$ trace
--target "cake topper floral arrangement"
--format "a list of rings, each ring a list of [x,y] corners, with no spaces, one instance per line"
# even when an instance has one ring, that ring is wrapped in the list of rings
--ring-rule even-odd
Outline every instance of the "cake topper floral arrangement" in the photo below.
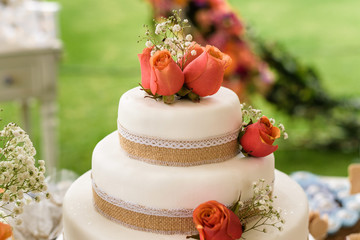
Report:
[[[42,196],[50,199],[50,194],[45,192],[47,189],[47,185],[45,181],[45,162],[39,159],[37,167],[34,157],[36,153],[35,149],[28,135],[18,126],[14,123],[8,123],[0,132],[0,239],[7,239],[12,236],[12,229],[10,225],[5,222],[9,219],[14,219],[16,224],[21,224],[21,219],[17,218],[23,211],[24,205],[29,203],[33,200],[37,202],[40,201]]]
[[[141,87],[151,97],[155,99],[162,99],[165,103],[170,104],[180,98],[187,98],[195,102],[199,101],[201,97],[212,95],[218,91],[223,81],[223,77],[225,70],[231,63],[231,58],[215,47],[208,45],[204,47],[192,41],[192,35],[185,33],[185,29],[190,27],[187,19],[182,20],[180,16],[181,10],[174,10],[173,15],[168,18],[162,18],[160,22],[155,22],[155,31],[153,35],[145,24],[147,30],[145,33],[146,47],[141,54],[138,55],[141,69]]]

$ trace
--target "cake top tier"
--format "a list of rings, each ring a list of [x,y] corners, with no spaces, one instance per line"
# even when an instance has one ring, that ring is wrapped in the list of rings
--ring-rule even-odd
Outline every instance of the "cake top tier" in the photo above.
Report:
[[[232,91],[223,87],[215,94],[211,96],[202,98],[200,103],[195,104],[188,100],[182,100],[170,105],[165,104],[146,97],[148,95],[138,87],[127,91],[120,99],[118,113],[118,127],[123,128],[133,134],[150,137],[173,140],[199,140],[211,138],[228,134],[239,130],[242,123],[241,107],[237,95]]]

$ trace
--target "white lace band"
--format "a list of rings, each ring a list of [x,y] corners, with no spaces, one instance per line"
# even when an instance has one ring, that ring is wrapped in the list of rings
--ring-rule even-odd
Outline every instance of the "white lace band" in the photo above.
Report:
[[[149,146],[162,148],[181,149],[195,149],[212,147],[222,145],[233,141],[237,139],[239,134],[239,129],[229,133],[205,139],[199,140],[192,140],[194,141],[186,140],[173,140],[157,138],[149,136],[143,136],[136,134],[132,133],[126,129],[118,122],[118,131],[121,136],[126,139],[130,141],[135,143]]]
[[[93,196],[95,208],[100,214],[109,219],[130,228],[143,231],[165,234],[171,235],[176,234],[190,235],[197,232],[194,225],[192,215],[193,209],[159,209],[151,208],[127,202],[109,195],[99,189],[93,180]]]
[[[146,136],[141,136],[131,133],[119,124],[118,125],[118,129],[120,144],[123,150],[132,158],[150,163],[150,164],[170,166],[186,167],[225,161],[235,156],[239,153],[239,145],[237,140],[239,129],[230,133],[215,137],[201,140],[187,141],[168,140]]]

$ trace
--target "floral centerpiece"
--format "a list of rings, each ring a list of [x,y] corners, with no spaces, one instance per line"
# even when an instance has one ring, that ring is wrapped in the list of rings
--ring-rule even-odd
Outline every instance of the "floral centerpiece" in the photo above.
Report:
[[[45,163],[43,160],[39,160],[37,165],[34,157],[36,153],[35,149],[28,135],[20,127],[13,123],[9,123],[4,129],[0,131],[0,240],[5,240],[12,236],[12,229],[10,225],[6,223],[7,219],[11,218],[15,219],[16,224],[21,224],[21,219],[17,218],[23,211],[24,205],[33,201],[39,202],[43,196],[50,199],[50,193],[43,193],[48,190],[45,181]]]
[[[161,99],[168,104],[172,103],[178,98],[188,98],[195,102],[201,100],[199,98],[215,94],[221,86],[225,70],[230,64],[232,60],[229,56],[223,53],[216,47],[209,45],[204,47],[192,41],[193,38],[191,34],[185,35],[184,29],[189,27],[187,19],[182,20],[178,13],[182,10],[177,11],[173,10],[174,15],[167,18],[162,18],[160,22],[155,23],[155,34],[151,34],[148,28],[145,34],[146,47],[141,54],[138,54],[141,68],[141,86],[153,99]]]

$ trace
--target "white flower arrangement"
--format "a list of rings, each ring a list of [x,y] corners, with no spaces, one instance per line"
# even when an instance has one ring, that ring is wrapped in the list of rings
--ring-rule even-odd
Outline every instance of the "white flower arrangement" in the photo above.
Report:
[[[272,193],[272,188],[270,185],[266,184],[264,179],[261,179],[253,183],[253,197],[249,200],[244,202],[240,199],[233,207],[234,212],[245,226],[244,233],[248,231],[253,230],[260,231],[266,233],[267,231],[267,227],[272,227],[276,228],[280,231],[282,230],[282,226],[285,222],[281,215],[281,209],[275,209],[273,206],[273,199],[278,198],[275,196],[271,197]]]
[[[38,203],[44,194],[46,198],[50,198],[50,193],[42,193],[48,190],[45,181],[45,163],[42,159],[38,161],[38,166],[36,166],[35,157],[36,151],[28,135],[18,126],[14,123],[10,123],[0,131],[0,221],[6,221],[7,218],[15,218],[23,212],[23,206],[34,200]],[[20,224],[22,220],[18,219],[14,222]]]
[[[181,68],[185,63],[187,59],[182,59],[188,52],[193,56],[197,55],[196,54],[196,50],[191,50],[194,44],[192,41],[194,37],[190,34],[185,35],[185,29],[190,27],[189,22],[187,19],[182,20],[180,16],[181,12],[181,9],[177,10],[173,10],[173,15],[167,18],[161,18],[160,21],[155,23],[155,35],[152,35],[147,25],[144,25],[147,29],[144,36],[142,40],[146,40],[145,45],[147,47],[153,47],[151,52],[151,56],[155,54],[156,51],[161,50],[168,50],[171,54],[174,61],[178,63]],[[184,62],[177,62],[181,59]]]

